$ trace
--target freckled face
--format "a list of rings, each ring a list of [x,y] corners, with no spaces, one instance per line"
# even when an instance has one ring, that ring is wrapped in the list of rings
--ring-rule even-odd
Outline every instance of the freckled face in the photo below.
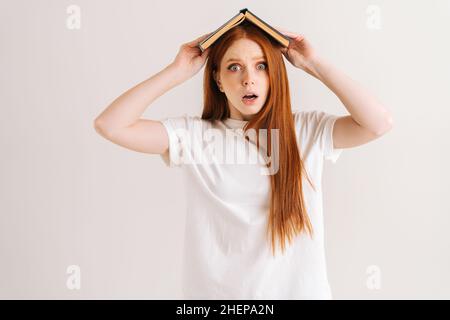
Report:
[[[250,120],[256,113],[260,111],[266,100],[269,88],[269,80],[266,61],[263,52],[257,43],[248,39],[239,39],[230,46],[226,52],[220,64],[220,73],[216,75],[216,80],[220,89],[226,96],[230,110],[231,118],[242,120]],[[245,104],[242,98],[249,91],[253,92],[259,97],[251,104]]]

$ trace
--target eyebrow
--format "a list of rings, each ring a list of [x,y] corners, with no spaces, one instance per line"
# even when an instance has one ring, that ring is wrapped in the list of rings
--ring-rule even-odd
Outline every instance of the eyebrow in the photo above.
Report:
[[[239,59],[235,58],[231,58],[229,59],[225,62],[236,61],[242,61]],[[265,58],[267,57],[263,56],[261,57],[256,57],[252,59],[254,60],[267,59]]]

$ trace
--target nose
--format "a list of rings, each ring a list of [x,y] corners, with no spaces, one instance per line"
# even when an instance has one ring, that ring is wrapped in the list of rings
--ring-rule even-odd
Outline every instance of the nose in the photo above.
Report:
[[[252,73],[247,71],[246,71],[243,77],[243,84],[246,86],[250,84],[250,82],[253,86],[255,84],[254,77]]]

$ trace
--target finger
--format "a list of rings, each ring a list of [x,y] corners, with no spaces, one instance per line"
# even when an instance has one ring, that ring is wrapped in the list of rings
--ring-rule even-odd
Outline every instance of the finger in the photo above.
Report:
[[[211,33],[206,33],[208,34],[205,34],[192,41],[187,43],[190,46],[194,47],[198,45],[198,43],[207,38]]]
[[[207,56],[208,56],[209,52],[211,47],[208,47],[207,49],[203,51],[201,55],[202,57]]]
[[[289,35],[290,33],[290,35],[294,34],[294,33],[284,29],[277,26],[278,27],[275,27],[278,31],[284,34]]]
[[[281,27],[276,27],[277,30],[286,35],[290,37],[291,38],[296,39],[300,37],[302,37],[302,36],[293,32],[280,28]]]
[[[285,34],[289,36],[291,38],[298,40],[298,39],[302,39],[302,36],[298,34],[287,31],[286,32]]]
[[[206,39],[211,33],[206,33],[208,34],[205,34],[196,39],[197,41],[200,40]]]

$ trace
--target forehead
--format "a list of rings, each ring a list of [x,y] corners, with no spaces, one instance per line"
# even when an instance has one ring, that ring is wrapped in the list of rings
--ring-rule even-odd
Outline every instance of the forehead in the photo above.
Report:
[[[229,59],[247,60],[251,60],[259,58],[264,57],[264,54],[261,48],[257,43],[252,40],[248,39],[239,39],[232,44],[228,49],[224,55],[223,59],[226,63]]]

